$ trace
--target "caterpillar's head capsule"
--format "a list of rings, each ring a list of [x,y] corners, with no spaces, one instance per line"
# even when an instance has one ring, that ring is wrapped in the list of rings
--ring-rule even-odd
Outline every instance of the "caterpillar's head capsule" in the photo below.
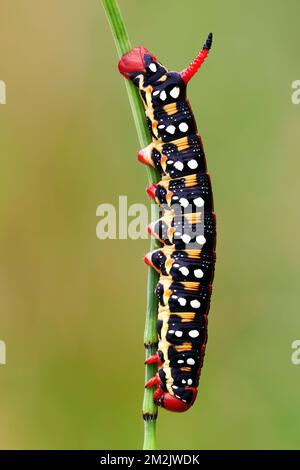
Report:
[[[139,72],[146,72],[145,64],[144,60],[144,56],[147,55],[151,56],[155,61],[156,59],[147,49],[141,46],[131,50],[127,53],[123,55],[118,64],[119,72],[125,77],[131,79],[131,74],[135,74]]]
[[[123,55],[118,64],[119,71],[125,78],[133,80],[139,75],[143,75],[145,82],[155,81],[159,78],[166,73],[167,69],[160,64],[157,60],[155,56],[143,46],[135,48]]]

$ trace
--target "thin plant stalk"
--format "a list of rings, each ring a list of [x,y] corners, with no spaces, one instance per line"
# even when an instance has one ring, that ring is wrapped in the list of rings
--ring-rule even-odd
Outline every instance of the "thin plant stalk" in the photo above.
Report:
[[[154,293],[155,287],[158,281],[158,275],[155,270],[149,267],[148,270],[147,293],[147,306],[144,335],[145,357],[147,359],[157,351],[157,337],[156,324],[158,303]],[[107,15],[115,42],[119,58],[132,48],[129,39],[120,10],[116,0],[102,0],[103,5]],[[154,450],[157,448],[156,439],[156,429],[157,407],[153,399],[153,389],[145,389],[144,394],[143,407],[144,429],[144,439],[143,450]],[[147,146],[151,140],[146,124],[144,109],[140,99],[139,93],[131,81],[125,80],[126,87],[138,137],[141,148]],[[150,184],[159,182],[159,175],[157,171],[147,165],[147,173],[149,185]],[[147,382],[157,371],[157,367],[155,364],[145,365],[145,378]],[[151,207],[151,221],[156,220],[159,216],[158,206],[152,202]],[[155,239],[151,239],[150,248],[151,251],[161,246]]]

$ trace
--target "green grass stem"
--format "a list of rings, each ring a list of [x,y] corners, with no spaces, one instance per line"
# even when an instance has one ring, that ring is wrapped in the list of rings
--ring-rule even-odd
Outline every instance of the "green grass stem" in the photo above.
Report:
[[[157,336],[156,325],[158,304],[154,291],[156,285],[158,281],[158,275],[152,268],[148,268],[147,297],[147,305],[144,335],[145,355],[146,359],[156,352],[157,348]],[[115,42],[119,58],[132,48],[125,27],[120,10],[116,0],[102,0],[103,5],[107,15]],[[138,137],[141,148],[147,146],[151,140],[149,132],[146,125],[145,112],[138,91],[131,81],[125,80],[126,87]],[[144,428],[144,439],[143,450],[154,450],[157,448],[156,437],[156,430],[157,408],[153,399],[153,389],[145,389],[144,394],[143,406]],[[155,183],[159,180],[159,175],[154,168],[147,167],[148,184]],[[147,382],[157,371],[156,365],[145,365],[145,378]],[[151,204],[151,221],[158,219],[158,206],[154,203]],[[159,247],[159,243],[154,239],[151,239],[150,248],[151,251]]]

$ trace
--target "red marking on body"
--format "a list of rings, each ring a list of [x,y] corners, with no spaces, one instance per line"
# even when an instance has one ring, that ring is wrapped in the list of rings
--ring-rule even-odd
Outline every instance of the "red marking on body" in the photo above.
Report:
[[[159,385],[161,382],[159,377],[156,373],[156,375],[146,382],[145,387],[146,388],[150,388],[154,386],[155,385]]]
[[[147,187],[146,191],[148,195],[151,199],[155,200],[155,196],[157,185],[153,183],[151,184]]]
[[[147,253],[144,257],[144,261],[148,266],[153,267],[152,260],[151,262],[151,258],[152,256],[150,251],[149,253]]]
[[[150,225],[149,223],[147,230],[148,230],[148,234],[154,236],[155,236],[155,233],[153,225],[156,223],[151,223]]]
[[[153,222],[148,225],[148,234],[152,236],[152,237],[157,239],[160,240],[159,235],[155,232],[156,222]]]
[[[144,164],[148,164],[148,162],[146,158],[147,154],[147,152],[143,149],[141,149],[138,154],[138,161]]]
[[[151,158],[148,153],[146,149],[141,149],[138,154],[138,161],[142,163],[152,167],[155,168],[155,166],[152,161]]]
[[[162,366],[162,363],[157,353],[148,358],[145,362],[145,364],[155,364],[155,362],[158,366]]]

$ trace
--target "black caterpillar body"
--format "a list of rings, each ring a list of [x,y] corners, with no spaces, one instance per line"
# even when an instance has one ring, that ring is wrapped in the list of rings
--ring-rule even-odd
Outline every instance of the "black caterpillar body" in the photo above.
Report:
[[[147,191],[164,210],[162,218],[150,225],[149,230],[152,235],[160,239],[163,244],[162,248],[146,255],[145,261],[161,274],[156,290],[159,302],[157,326],[159,339],[158,352],[146,362],[150,363],[157,362],[159,366],[158,374],[147,383],[147,387],[156,386],[154,398],[158,405],[173,411],[185,411],[194,403],[205,352],[207,337],[207,325],[215,263],[216,223],[210,178],[207,173],[204,150],[189,103],[186,97],[186,85],[202,64],[209,52],[212,41],[211,33],[204,46],[191,65],[181,73],[168,71],[146,48],[140,47],[132,50],[123,56],[119,63],[119,71],[137,86],[144,104],[148,128],[152,136],[152,143],[139,152],[139,160],[154,167],[161,174],[162,180],[156,185],[150,185]]]

